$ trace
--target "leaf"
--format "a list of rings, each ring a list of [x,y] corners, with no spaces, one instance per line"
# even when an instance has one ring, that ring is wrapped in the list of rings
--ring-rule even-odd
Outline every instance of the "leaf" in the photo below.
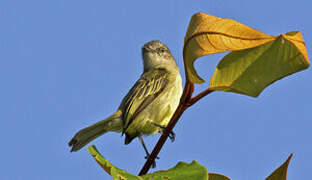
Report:
[[[293,155],[292,152],[291,154],[285,162],[277,169],[268,177],[264,180],[286,180],[287,178],[287,171],[289,163]]]
[[[208,172],[206,168],[198,163],[197,161],[193,161],[192,163],[180,162],[174,167],[168,170],[163,170],[157,171],[153,173],[140,176],[136,176],[129,173],[114,166],[99,153],[95,146],[88,146],[88,151],[95,159],[100,166],[109,174],[115,179],[122,180],[163,180],[167,179],[174,180],[186,180],[190,179],[203,180],[231,180],[223,175],[212,173],[208,175]]]
[[[151,174],[148,174],[143,176],[142,175],[143,179],[160,180],[168,179],[173,180],[187,180],[191,179],[202,180],[208,180],[208,173],[205,167],[204,167],[197,162],[195,161],[191,162],[193,163],[180,162],[174,167],[168,170],[164,171],[157,171]]]
[[[210,82],[209,90],[217,90],[234,92],[256,97],[260,94],[263,89],[272,83],[284,77],[309,67],[309,60],[303,39],[300,32],[291,32],[277,36],[270,36],[233,20],[220,18],[202,13],[197,13],[192,17],[186,34],[183,54],[186,74],[189,81],[193,83],[201,83],[205,81],[199,77],[194,68],[194,61],[201,56],[228,51],[232,51],[220,61]]]
[[[273,40],[274,40],[274,36],[267,35],[261,32],[251,28],[245,25],[230,19],[226,19],[217,17],[202,13],[198,13],[193,15],[189,24],[187,32],[185,37],[184,44],[184,48],[183,53],[186,71],[188,77],[191,82],[196,83],[203,83],[204,81],[197,74],[194,68],[193,64],[196,59],[200,57],[205,55],[223,52],[227,51],[240,50],[257,46]]]
[[[125,180],[139,180],[141,179],[137,176],[135,176],[125,171],[118,168],[113,165],[100,154],[94,145],[88,147],[88,151],[94,158],[101,167],[109,174],[114,178],[112,179]]]
[[[209,173],[209,180],[231,180],[231,179],[223,175],[214,173]]]
[[[276,81],[284,77],[309,67],[309,62],[307,58],[306,49],[304,48],[298,49],[302,44],[300,41],[301,35],[299,31],[292,35],[281,35],[275,40],[254,48],[233,52],[227,55],[221,60],[216,69],[210,82],[209,89],[214,90],[218,90],[234,92],[256,97],[262,92],[264,88]]]

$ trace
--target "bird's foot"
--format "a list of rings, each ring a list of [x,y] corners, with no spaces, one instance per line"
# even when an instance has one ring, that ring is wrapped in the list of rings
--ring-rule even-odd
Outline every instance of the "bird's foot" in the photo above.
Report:
[[[153,125],[158,127],[162,129],[163,130],[159,132],[163,133],[166,128],[166,127],[154,122],[151,122],[152,125],[153,123]],[[171,142],[174,142],[175,140],[175,136],[176,136],[174,132],[172,131],[170,132],[168,137],[170,138]]]
[[[155,157],[157,158],[153,160],[152,164],[152,168],[155,168],[156,166],[156,161],[154,160],[159,159],[159,157]],[[147,154],[145,157],[145,159],[150,159],[150,154]]]
[[[174,132],[172,131],[170,132],[168,137],[170,138],[171,142],[174,142],[175,140],[175,136],[176,136]]]

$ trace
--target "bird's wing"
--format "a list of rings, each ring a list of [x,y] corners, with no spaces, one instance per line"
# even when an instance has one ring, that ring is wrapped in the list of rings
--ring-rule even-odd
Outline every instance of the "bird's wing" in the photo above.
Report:
[[[144,73],[131,89],[125,97],[122,102],[119,108],[122,110],[123,114],[124,125],[124,129],[123,134],[129,126],[133,121],[137,115],[145,109],[165,88],[168,83],[167,75],[168,75],[167,71],[163,69],[156,69]]]

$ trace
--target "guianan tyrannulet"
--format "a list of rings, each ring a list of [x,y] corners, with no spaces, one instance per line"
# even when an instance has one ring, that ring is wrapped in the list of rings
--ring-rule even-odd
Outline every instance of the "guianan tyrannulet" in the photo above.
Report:
[[[134,85],[123,99],[117,111],[107,118],[89,127],[80,130],[72,139],[68,144],[72,147],[71,151],[77,151],[94,139],[109,131],[120,132],[126,134],[125,144],[129,144],[134,138],[139,137],[140,140],[148,156],[149,155],[143,142],[141,135],[151,135],[161,131],[169,122],[179,103],[179,100],[182,93],[182,82],[178,67],[175,60],[167,46],[158,41],[151,41],[142,46],[142,52],[144,67],[143,73],[139,79]]]

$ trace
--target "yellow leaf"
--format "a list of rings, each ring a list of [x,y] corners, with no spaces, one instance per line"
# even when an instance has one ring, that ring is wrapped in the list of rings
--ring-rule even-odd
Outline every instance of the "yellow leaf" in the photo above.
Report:
[[[202,13],[198,13],[192,16],[184,41],[184,49],[183,53],[185,65],[187,76],[190,81],[194,83],[200,83],[205,82],[197,74],[194,68],[193,64],[196,59],[200,57],[205,55],[223,52],[228,51],[240,50],[257,46],[273,40],[275,39],[275,37],[268,35],[233,20],[229,19],[220,18],[206,14]]]
[[[205,81],[199,77],[194,68],[194,61],[201,56],[228,51],[232,51],[220,61],[210,82],[209,90],[215,90],[234,92],[256,97],[261,93],[263,89],[277,80],[294,73],[309,67],[309,60],[303,39],[300,32],[291,32],[277,36],[270,36],[233,20],[229,19],[220,18],[202,13],[197,13],[191,19],[185,38],[183,54],[186,74],[188,80],[193,83],[201,83]]]
[[[286,180],[287,178],[287,169],[290,161],[293,155],[292,153],[285,162],[277,169],[268,177],[264,180]]]

